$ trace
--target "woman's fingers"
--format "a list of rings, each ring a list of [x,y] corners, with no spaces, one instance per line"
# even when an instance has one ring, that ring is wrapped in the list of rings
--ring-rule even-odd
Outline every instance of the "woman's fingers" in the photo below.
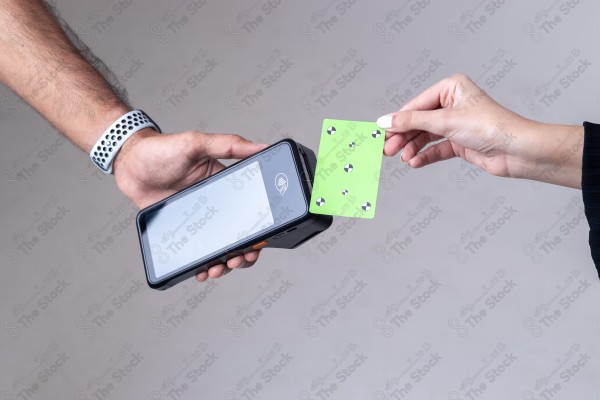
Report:
[[[424,91],[408,102],[399,111],[420,110],[434,110],[443,107],[447,107],[451,105],[447,104],[448,94],[454,92],[456,84],[454,78],[447,78],[440,81],[426,89]]]
[[[453,106],[457,83],[464,80],[462,75],[455,75],[454,77],[443,79],[425,90],[407,103],[397,112],[380,117],[377,121],[379,127],[386,130],[386,143],[384,149],[384,155],[391,156],[397,154],[405,145],[423,131],[427,131],[438,135],[448,137],[452,132],[454,125],[452,109],[447,107]]]
[[[389,133],[389,139],[386,133],[386,140],[384,146],[384,155],[389,156],[393,156],[397,154],[405,145],[415,137],[420,134],[420,131],[413,131],[405,133]]]
[[[417,154],[427,145],[432,142],[442,139],[440,136],[432,134],[429,132],[422,131],[412,139],[404,145],[404,149],[402,153],[401,160],[405,162],[411,159]]]
[[[408,160],[408,166],[415,168],[419,168],[436,162],[441,161],[447,160],[457,156],[452,146],[452,144],[449,140],[445,140],[435,144],[421,152],[417,154]]]
[[[446,136],[454,130],[455,124],[454,109],[436,109],[438,110],[420,111],[401,111],[380,117],[377,121],[378,126],[388,132],[395,132],[400,133],[414,131],[426,131],[437,134],[441,136]]]

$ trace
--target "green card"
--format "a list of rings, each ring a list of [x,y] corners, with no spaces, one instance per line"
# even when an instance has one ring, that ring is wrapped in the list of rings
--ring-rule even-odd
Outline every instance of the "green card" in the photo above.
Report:
[[[377,127],[375,122],[366,122],[326,119],[323,123],[310,206],[310,213],[361,218],[374,218],[385,137],[385,131]]]

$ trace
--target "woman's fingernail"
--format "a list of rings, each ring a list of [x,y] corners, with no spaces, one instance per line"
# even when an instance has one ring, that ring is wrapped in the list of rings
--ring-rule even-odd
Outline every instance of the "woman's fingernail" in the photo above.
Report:
[[[385,115],[378,118],[377,120],[377,124],[380,128],[384,129],[388,129],[392,127],[392,116],[390,113],[389,115]]]

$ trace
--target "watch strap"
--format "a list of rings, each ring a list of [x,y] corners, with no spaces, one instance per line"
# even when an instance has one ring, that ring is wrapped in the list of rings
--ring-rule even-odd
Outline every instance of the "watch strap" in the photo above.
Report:
[[[140,130],[149,127],[161,133],[161,131],[157,124],[143,111],[136,109],[125,114],[117,120],[107,129],[94,146],[90,152],[90,158],[98,168],[107,174],[112,174],[112,162],[127,139]]]

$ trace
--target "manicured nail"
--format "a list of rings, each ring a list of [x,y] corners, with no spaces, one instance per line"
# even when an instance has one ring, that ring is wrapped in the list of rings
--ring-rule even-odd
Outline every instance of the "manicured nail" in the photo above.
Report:
[[[384,129],[388,129],[392,127],[392,115],[390,114],[379,117],[377,120],[377,124],[380,128]]]

